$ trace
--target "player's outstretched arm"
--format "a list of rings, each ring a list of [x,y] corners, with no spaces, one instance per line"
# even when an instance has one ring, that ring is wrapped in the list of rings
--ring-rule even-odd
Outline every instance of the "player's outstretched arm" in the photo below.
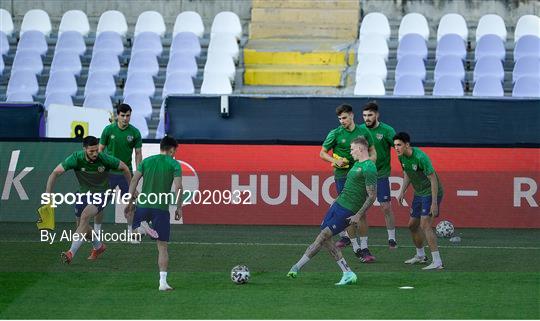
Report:
[[[431,205],[430,212],[433,217],[437,217],[439,215],[438,210],[438,180],[435,171],[428,176],[431,184],[431,190],[432,200]]]
[[[55,183],[57,178],[65,172],[65,170],[62,164],[59,164],[51,173],[48,178],[46,186],[46,190],[45,193],[51,193],[54,188]]]
[[[177,207],[175,213],[175,220],[179,221],[182,217],[183,212],[182,214],[183,193],[183,189],[182,176],[177,176],[179,177],[175,177],[173,182],[175,191],[175,195],[180,195],[180,197],[177,197]]]
[[[405,193],[410,183],[410,180],[406,172],[403,172],[404,176],[403,178],[403,182],[400,193],[398,197],[398,201],[400,205],[403,205],[403,201]]]

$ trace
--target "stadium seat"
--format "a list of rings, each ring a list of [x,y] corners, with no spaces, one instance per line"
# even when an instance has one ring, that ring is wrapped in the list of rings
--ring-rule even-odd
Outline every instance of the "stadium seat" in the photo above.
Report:
[[[426,71],[424,61],[421,56],[412,55],[408,55],[402,57],[398,62],[395,71],[395,78],[396,82],[400,78],[404,76],[414,76],[424,81],[426,77]]]
[[[492,35],[485,35],[477,42],[475,50],[475,61],[484,57],[492,56],[498,58],[504,62],[506,55],[506,49],[504,44],[499,36],[491,34]]]
[[[59,35],[55,48],[55,55],[61,52],[74,52],[81,56],[86,52],[86,44],[82,34],[77,31],[65,31]]]
[[[537,77],[525,76],[520,78],[515,82],[512,93],[512,97],[535,97],[540,98],[540,76]]]
[[[403,56],[410,55],[414,55],[420,57],[424,60],[427,60],[428,51],[426,42],[423,37],[417,34],[406,34],[401,40],[398,45],[397,54],[397,59],[400,60]]]
[[[15,92],[17,93],[12,93],[7,95],[6,101],[9,102],[33,102],[33,98],[32,94],[25,92]]]
[[[21,36],[28,31],[39,31],[47,37],[50,35],[52,28],[50,19],[48,13],[43,10],[39,9],[31,9],[25,13],[20,29],[20,34]]]
[[[211,28],[211,38],[213,38],[215,34],[222,33],[229,34],[233,35],[236,39],[240,39],[242,35],[242,29],[240,20],[237,14],[233,12],[227,11],[222,11],[217,14],[214,18]]]
[[[531,35],[523,35],[517,42],[514,49],[514,63],[518,60],[523,57],[531,56],[536,57],[540,57],[540,37],[535,36]]]
[[[504,81],[504,71],[502,63],[497,57],[491,57],[487,56],[489,57],[484,57],[480,59],[476,62],[474,70],[473,77],[474,83],[480,78],[485,76],[489,76],[493,77],[498,78],[501,83]]]
[[[148,138],[149,132],[149,130],[146,119],[142,115],[135,113],[133,113],[130,120],[130,124],[138,129],[141,135],[141,138],[144,139]]]
[[[204,77],[201,88],[201,94],[219,94],[223,95],[232,94],[232,87],[229,79],[226,75],[220,74],[215,74],[208,77]]]
[[[114,52],[104,52],[95,52],[92,57],[89,68],[89,72],[106,72],[110,73],[115,76],[119,74],[121,67],[119,62],[118,57]]]
[[[66,71],[70,72],[74,75],[80,75],[82,68],[82,66],[79,55],[75,52],[55,52],[51,66],[51,71],[49,72]]]
[[[47,41],[44,35],[39,31],[27,31],[21,36],[17,46],[17,51],[33,51],[37,52],[41,55],[45,55],[47,53],[48,47]]]
[[[192,77],[196,77],[198,70],[198,66],[195,57],[188,53],[182,52],[178,52],[171,55],[169,59],[166,71],[167,76],[172,73],[181,72],[188,74]]]
[[[163,49],[161,38],[159,35],[153,32],[140,32],[135,38],[134,43],[131,50],[131,56],[137,53],[148,52],[152,53],[153,55],[157,57],[161,56]]]
[[[458,35],[464,42],[468,42],[468,29],[467,24],[463,16],[459,14],[454,13],[450,13],[444,15],[441,19],[437,31],[437,41],[439,42],[444,35],[454,34]]]
[[[374,34],[370,34],[372,35],[367,35],[363,37],[359,44],[357,52],[357,57],[368,55],[377,55],[381,57],[386,61],[388,60],[389,50],[388,45],[384,37]]]
[[[151,98],[155,93],[155,87],[154,83],[153,78],[150,74],[140,72],[136,73],[130,73],[127,77],[126,83],[124,89],[124,97],[135,93],[144,94]]]
[[[225,34],[215,34],[211,37],[208,49],[208,53],[226,54],[232,57],[234,61],[238,61],[239,51],[239,47],[235,37],[231,34]]]
[[[166,29],[165,23],[163,17],[159,12],[155,11],[145,11],[140,14],[137,20],[135,27],[134,36],[136,37],[140,34],[144,32],[152,32],[159,35],[160,37],[164,36]]]
[[[150,119],[152,115],[152,106],[150,98],[145,94],[131,94],[124,97],[123,102],[130,105],[133,109],[133,113],[137,113],[143,115],[146,119]]]
[[[437,61],[434,72],[434,79],[436,83],[441,77],[447,76],[451,76],[460,79],[460,81],[464,81],[465,77],[465,71],[464,67],[463,62],[458,56],[443,56]]]
[[[77,84],[76,79],[73,73],[69,71],[55,71],[50,74],[48,82],[46,87],[45,94],[46,96],[55,93],[61,93],[68,94],[71,96],[75,96],[78,88]]]
[[[396,82],[394,88],[393,95],[398,96],[422,96],[425,94],[424,91],[423,81],[419,78],[414,76],[407,75],[399,78]]]
[[[185,32],[189,32],[194,34],[201,39],[204,33],[204,25],[202,21],[201,17],[197,12],[191,11],[185,11],[177,15],[173,29],[173,38],[175,38],[177,34]]]
[[[484,76],[477,79],[474,86],[473,92],[472,96],[496,97],[503,97],[504,93],[503,86],[498,77],[488,76]]]
[[[44,104],[45,109],[48,109],[49,105],[52,104],[58,104],[62,105],[73,106],[73,103],[72,96],[68,94],[64,93],[51,93],[53,94],[46,95],[46,98]]]
[[[512,76],[512,79],[514,83],[520,78],[526,76],[539,77],[540,73],[540,57],[522,57],[515,63]]]
[[[112,74],[108,72],[90,72],[85,86],[85,90],[84,95],[85,97],[89,95],[96,94],[105,94],[109,96],[113,96],[116,91],[116,86],[114,78]]]
[[[100,52],[112,52],[118,56],[123,53],[124,49],[123,41],[121,35],[115,32],[110,31],[106,31],[99,34],[96,38],[93,48],[93,54]]]
[[[207,59],[204,69],[204,73],[203,78],[205,79],[211,77],[211,75],[224,75],[228,78],[230,82],[234,80],[236,69],[233,60],[230,56],[219,54],[210,54]]]
[[[460,36],[456,34],[446,34],[438,41],[436,49],[436,61],[443,56],[451,55],[456,56],[463,60],[465,60],[467,53],[466,44]]]
[[[173,53],[184,52],[189,53],[196,57],[200,56],[201,51],[201,47],[199,39],[194,33],[190,32],[181,32],[174,36],[172,41],[170,50],[171,54]]]
[[[533,15],[522,15],[516,25],[514,33],[514,41],[517,42],[524,36],[529,35],[540,37],[540,17]]]
[[[435,83],[433,90],[433,96],[463,96],[464,94],[462,79],[452,76],[446,75],[440,77]]]
[[[356,71],[356,82],[361,77],[366,76],[375,77],[381,79],[384,83],[387,78],[387,67],[385,62],[383,58],[379,56],[375,55],[365,55],[358,57],[358,63]]]
[[[6,94],[9,95],[15,93],[21,93],[19,92],[26,93],[32,95],[37,95],[39,88],[37,78],[34,72],[28,71],[18,71],[12,70],[8,84]]]
[[[2,32],[7,36],[11,36],[13,33],[14,29],[14,25],[12,19],[12,17],[10,12],[4,9],[0,8],[0,32]]]
[[[370,96],[374,96],[385,95],[386,93],[384,84],[382,80],[376,77],[369,75],[364,75],[356,78],[356,82],[354,90],[354,95]]]
[[[416,13],[409,13],[404,16],[401,21],[399,28],[398,35],[399,41],[407,34],[413,33],[421,35],[427,42],[429,39],[430,30],[426,18],[422,14]]]
[[[359,39],[361,40],[364,36],[372,34],[380,35],[387,41],[389,40],[391,33],[390,25],[386,16],[382,13],[377,12],[373,12],[366,15],[362,20],[360,26],[360,32]]]
[[[66,32],[76,32],[85,37],[89,34],[90,30],[89,22],[86,13],[80,10],[69,10],[63,13],[58,32],[60,36]]]
[[[127,34],[128,28],[125,17],[120,11],[110,10],[105,12],[101,15],[97,25],[96,34],[98,37],[104,32],[114,32],[118,34],[123,37]]]
[[[139,52],[131,56],[130,61],[128,67],[128,75],[132,73],[144,73],[149,74],[153,76],[157,75],[159,71],[159,66],[158,61],[156,57],[153,53],[147,52]]]
[[[0,32],[0,56],[5,55],[9,52],[10,48],[10,46],[8,38],[6,34],[1,31]]]
[[[190,74],[185,73],[181,72],[176,72],[167,75],[164,85],[162,95],[162,97],[164,100],[167,96],[177,94],[193,94],[195,91],[192,78]]]
[[[485,35],[492,34],[496,35],[504,41],[505,43],[507,38],[507,33],[506,26],[503,19],[499,16],[495,14],[488,14],[481,17],[478,24],[476,31],[476,43]]]
[[[99,109],[107,110],[108,111],[113,112],[113,106],[109,95],[105,94],[91,94],[86,96],[83,103],[83,107]]]
[[[41,56],[37,52],[29,51],[17,51],[13,62],[12,69],[14,71],[30,71],[37,75],[42,73],[43,69],[43,64]]]

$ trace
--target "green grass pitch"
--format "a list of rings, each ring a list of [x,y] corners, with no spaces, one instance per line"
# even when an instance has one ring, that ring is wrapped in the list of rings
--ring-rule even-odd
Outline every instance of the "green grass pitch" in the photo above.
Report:
[[[445,271],[422,271],[420,266],[404,265],[403,261],[415,253],[407,229],[397,229],[399,248],[392,251],[386,247],[386,230],[381,228],[370,228],[370,248],[378,261],[372,264],[360,264],[348,247],[344,252],[346,259],[359,278],[357,285],[334,287],[341,275],[339,268],[326,252],[322,251],[302,270],[297,279],[287,279],[286,274],[318,232],[318,227],[266,226],[173,226],[169,250],[170,260],[168,281],[176,290],[164,293],[158,291],[157,252],[154,242],[146,238],[142,244],[108,243],[108,249],[97,262],[86,261],[91,245],[84,244],[71,265],[60,264],[59,253],[69,248],[67,242],[50,244],[39,242],[39,233],[33,223],[0,223],[0,319],[349,319],[540,319],[540,232],[535,230],[466,229],[457,230],[463,241],[456,246],[445,239],[439,239]],[[230,280],[230,269],[237,264],[245,264],[251,269],[251,281],[245,285],[234,285]],[[124,225],[104,224],[105,231],[119,231]],[[73,224],[59,224],[56,231],[71,228]],[[415,289],[403,290],[400,286],[411,286]]]

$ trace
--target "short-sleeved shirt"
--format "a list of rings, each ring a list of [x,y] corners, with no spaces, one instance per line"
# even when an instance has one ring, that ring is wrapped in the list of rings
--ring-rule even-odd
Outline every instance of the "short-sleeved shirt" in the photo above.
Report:
[[[356,162],[348,173],[345,185],[342,191],[336,200],[337,203],[343,207],[355,213],[363,206],[367,198],[367,193],[366,186],[375,186],[377,183],[377,170],[374,162],[370,159],[360,162]]]
[[[345,177],[355,161],[350,153],[351,142],[356,138],[361,136],[367,139],[369,147],[373,146],[373,140],[371,135],[368,130],[355,124],[355,130],[349,131],[342,126],[340,126],[330,131],[323,143],[322,147],[327,150],[332,150],[334,154],[337,154],[338,156],[347,158],[349,162],[349,168],[334,168],[334,174],[336,178]]]
[[[133,149],[142,148],[142,138],[139,130],[130,124],[124,129],[120,129],[117,122],[114,122],[104,128],[100,140],[100,144],[106,146],[105,152],[119,159],[125,163],[130,170],[132,170],[132,157]],[[114,170],[113,173],[121,173],[121,171]]]
[[[153,193],[158,195],[161,193],[170,193],[173,181],[175,177],[181,177],[181,167],[178,161],[168,155],[158,154],[145,158],[139,165],[137,170],[143,174],[143,184],[141,193],[145,194],[145,197]],[[169,198],[166,202],[164,197],[163,202],[159,202],[155,204],[149,204],[147,201],[146,204],[138,204],[138,207],[145,208],[151,208],[164,210],[168,210],[169,205],[175,205]]]
[[[415,190],[415,195],[422,196],[427,196],[431,195],[431,183],[428,175],[435,173],[438,183],[438,196],[443,196],[443,188],[439,178],[433,167],[429,157],[423,151],[416,147],[412,147],[412,155],[408,157],[404,155],[398,157],[404,171],[408,176],[412,185]]]
[[[79,192],[84,193],[89,191],[93,193],[100,193],[106,191],[109,187],[108,174],[109,170],[118,169],[120,162],[120,160],[104,153],[99,153],[96,161],[90,162],[86,159],[84,149],[73,153],[62,162],[61,164],[65,171],[73,169],[80,185]]]
[[[364,128],[370,132],[373,140],[377,155],[376,165],[378,173],[378,178],[385,177],[389,177],[391,172],[391,149],[393,146],[393,138],[396,133],[394,129],[390,126],[380,121],[379,124],[376,128],[368,128],[364,122],[360,127]]]

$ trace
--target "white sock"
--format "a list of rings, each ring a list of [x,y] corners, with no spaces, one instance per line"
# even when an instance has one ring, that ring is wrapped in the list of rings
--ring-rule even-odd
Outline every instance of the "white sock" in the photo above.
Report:
[[[96,249],[96,250],[100,248],[102,244],[100,240],[96,237],[94,238],[92,238],[91,241],[92,244],[94,249]]]
[[[367,236],[365,237],[360,237],[360,248],[363,249],[369,248],[368,247],[368,238]]]
[[[346,262],[344,258],[341,259],[336,261],[336,262],[343,272],[351,272],[351,270],[347,263]]]
[[[394,240],[394,241],[396,240],[395,235],[395,229],[387,229],[388,235],[388,240]]]
[[[132,232],[132,225],[130,224],[128,224],[128,229],[127,227],[128,234],[131,234]]]
[[[76,253],[82,244],[83,242],[83,240],[79,240],[75,241],[72,241],[72,245],[71,246],[70,251],[74,257]]]
[[[433,263],[437,264],[441,264],[442,266],[442,262],[439,251],[436,251],[431,253],[433,258]]]
[[[345,230],[339,233],[340,238],[341,237],[345,237],[350,238],[346,230]]]
[[[295,264],[298,269],[300,269],[311,259],[308,256],[304,255],[303,255],[299,261]]]
[[[96,233],[100,231],[101,229],[101,225],[103,224],[94,223],[94,229]]]
[[[425,255],[424,248],[422,247],[420,248],[416,248],[417,256],[420,257],[424,257]]]
[[[351,242],[353,248],[353,252],[354,251],[356,252],[360,247],[358,243],[358,242],[357,238],[353,238],[352,237]]]
[[[168,284],[167,283],[167,272],[160,272],[162,271],[159,272],[160,276],[160,285]]]

